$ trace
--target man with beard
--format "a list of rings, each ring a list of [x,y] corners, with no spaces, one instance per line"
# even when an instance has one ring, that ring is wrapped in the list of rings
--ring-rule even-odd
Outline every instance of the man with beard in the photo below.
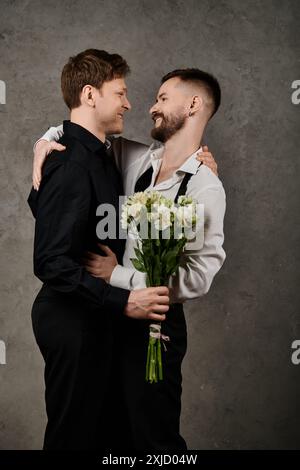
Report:
[[[145,382],[145,364],[149,332],[143,323],[124,318],[120,321],[119,346],[116,357],[122,382],[122,391],[128,412],[130,441],[134,450],[149,450],[158,451],[187,449],[186,444],[179,431],[182,387],[181,365],[187,349],[187,329],[182,304],[186,300],[199,297],[208,292],[213,279],[225,260],[223,225],[225,210],[225,193],[222,183],[215,174],[196,160],[205,127],[220,105],[221,92],[217,80],[211,75],[196,69],[174,70],[163,77],[156,101],[149,111],[155,123],[151,136],[162,144],[153,144],[149,147],[121,138],[113,140],[112,144],[119,167],[122,172],[126,196],[149,188],[160,191],[163,195],[176,201],[179,195],[186,194],[204,205],[205,229],[203,245],[197,249],[187,247],[181,261],[178,274],[170,279],[169,287],[172,304],[166,319],[162,325],[162,333],[170,338],[166,350],[162,349],[162,358],[164,366],[164,380],[150,385]],[[134,255],[134,241],[128,237],[122,265],[119,264],[113,252],[108,247],[104,247],[106,258],[89,252],[86,262],[87,269],[92,275],[102,278],[112,285],[130,289],[145,286],[145,274],[135,270],[130,260]],[[54,145],[42,142],[36,151],[33,175],[39,175],[41,162]],[[61,129],[51,129],[42,138],[48,140],[59,137]]]

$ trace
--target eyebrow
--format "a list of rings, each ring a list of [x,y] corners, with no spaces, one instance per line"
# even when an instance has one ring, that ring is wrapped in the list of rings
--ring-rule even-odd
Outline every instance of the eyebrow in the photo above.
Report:
[[[157,103],[158,100],[159,99],[166,95],[166,92],[163,92],[159,95],[158,96],[156,100]]]

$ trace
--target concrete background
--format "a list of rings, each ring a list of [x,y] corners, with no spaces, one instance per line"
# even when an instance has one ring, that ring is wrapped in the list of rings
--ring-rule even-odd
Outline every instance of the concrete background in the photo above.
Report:
[[[219,78],[223,91],[222,107],[209,126],[206,139],[219,164],[219,173],[228,195],[225,228],[227,258],[207,297],[187,304],[186,311],[189,334],[189,344],[183,367],[182,433],[191,449],[259,449],[300,448],[299,423],[300,367],[291,363],[291,341],[300,338],[298,267],[299,254],[299,154],[300,140],[299,123],[300,107],[291,103],[291,82],[300,78],[299,51],[300,6],[298,1],[223,1],[165,0],[89,1],[71,0],[42,2],[34,0],[16,1],[0,0],[0,79],[5,81],[7,88],[6,105],[0,105],[1,199],[1,294],[0,339],[6,342],[7,365],[0,365],[0,449],[37,449],[41,447],[45,423],[43,371],[43,362],[32,333],[30,313],[33,300],[40,284],[32,273],[33,220],[26,203],[31,184],[32,144],[48,126],[59,124],[68,114],[60,95],[60,72],[68,57],[91,46],[119,53],[127,59],[132,69],[128,84],[133,110],[127,117],[125,136],[150,143],[148,110],[153,101],[161,76],[174,68],[193,66],[212,72]]]

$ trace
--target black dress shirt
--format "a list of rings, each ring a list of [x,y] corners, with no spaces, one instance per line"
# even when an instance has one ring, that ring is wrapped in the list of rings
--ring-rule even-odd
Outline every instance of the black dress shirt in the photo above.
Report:
[[[55,290],[84,297],[87,301],[115,314],[123,314],[130,291],[111,286],[99,278],[95,278],[87,272],[81,261],[85,251],[100,252],[97,243],[107,244],[115,253],[121,264],[126,240],[108,239],[98,240],[95,227],[101,218],[96,216],[96,209],[100,204],[109,203],[115,207],[117,220],[119,220],[119,195],[123,194],[121,179],[114,162],[114,158],[107,155],[104,143],[86,129],[69,121],[63,121],[64,134],[59,142],[67,147],[63,152],[53,151],[44,163],[42,179],[38,193],[32,188],[28,200],[29,205],[36,220],[34,246],[34,273],[43,282]]]

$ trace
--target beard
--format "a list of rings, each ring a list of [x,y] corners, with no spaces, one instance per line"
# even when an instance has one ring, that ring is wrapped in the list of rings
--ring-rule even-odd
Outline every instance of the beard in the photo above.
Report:
[[[154,127],[151,132],[151,137],[156,140],[162,143],[166,142],[184,126],[186,119],[185,115],[183,114],[170,114],[169,116],[165,116],[161,114],[155,115],[162,118],[162,122],[158,127]]]

